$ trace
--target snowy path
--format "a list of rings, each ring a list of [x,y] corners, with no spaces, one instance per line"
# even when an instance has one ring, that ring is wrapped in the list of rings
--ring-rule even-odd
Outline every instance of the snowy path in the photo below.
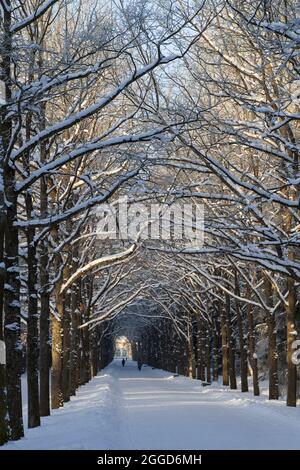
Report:
[[[123,370],[120,362],[115,361],[88,384],[80,388],[77,395],[61,409],[53,412],[51,417],[43,418],[41,428],[27,430],[25,439],[8,444],[2,449],[191,449],[300,449],[300,410],[285,407],[283,402],[269,402],[265,396],[253,398],[250,393],[242,394],[238,391],[230,391],[217,384],[203,388],[198,381],[180,377],[174,377],[169,373],[147,367],[138,372],[135,362],[128,362]]]

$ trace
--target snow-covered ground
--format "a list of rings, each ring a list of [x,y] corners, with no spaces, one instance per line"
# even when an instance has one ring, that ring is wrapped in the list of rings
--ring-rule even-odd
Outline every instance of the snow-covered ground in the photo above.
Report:
[[[2,448],[11,450],[24,449],[213,449],[300,449],[300,410],[286,407],[283,401],[270,401],[264,396],[254,398],[251,394],[232,391],[218,384],[203,388],[200,382],[183,377],[175,377],[170,373],[145,367],[139,372],[135,363],[129,360],[123,369],[120,361],[115,361],[88,384],[80,388],[76,396],[61,409],[53,412],[51,417],[43,418],[41,427],[26,431],[26,437],[20,441],[12,442]]]

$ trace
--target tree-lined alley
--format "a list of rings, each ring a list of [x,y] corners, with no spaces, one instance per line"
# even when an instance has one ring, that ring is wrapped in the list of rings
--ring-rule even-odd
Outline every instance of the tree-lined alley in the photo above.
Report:
[[[285,397],[288,406],[295,407],[299,396],[299,290],[300,270],[299,247],[299,8],[297,0],[254,1],[224,0],[118,0],[111,2],[99,0],[0,0],[0,444],[24,437],[21,374],[27,372],[28,428],[39,427],[41,417],[60,407],[113,359],[116,338],[125,334],[132,345],[134,358],[147,365],[211,383],[222,379],[224,385],[247,392],[250,384],[256,397],[260,394],[260,380],[268,379],[270,400]],[[160,220],[164,219],[164,209],[174,204],[202,205],[204,212],[204,244],[199,246],[174,239],[174,227],[152,240],[142,235],[142,223],[135,238],[106,240],[98,236],[100,213],[106,203],[112,208],[125,198],[130,208],[136,203],[161,205]]]

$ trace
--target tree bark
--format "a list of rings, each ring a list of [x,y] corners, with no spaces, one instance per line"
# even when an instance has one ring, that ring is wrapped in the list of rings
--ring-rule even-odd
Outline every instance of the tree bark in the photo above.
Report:
[[[194,354],[193,339],[192,324],[190,318],[188,320],[188,339],[187,343],[188,349],[188,377],[193,378],[195,378],[195,365]]]
[[[287,406],[296,407],[297,397],[297,369],[296,364],[293,363],[292,356],[294,352],[292,345],[296,338],[296,332],[295,328],[296,314],[295,312],[296,308],[296,293],[295,282],[292,278],[288,278],[287,282],[288,292],[288,304],[286,308],[287,334]]]
[[[209,325],[207,325],[206,332],[206,381],[209,383],[211,383],[211,353],[210,336]]]
[[[3,320],[4,289],[5,278],[4,257],[4,242],[5,220],[6,220],[5,211],[4,194],[3,189],[0,189],[1,193],[0,194],[0,446],[4,444],[9,439],[9,431],[7,415],[7,406],[6,383],[6,357],[4,337]],[[0,188],[4,188],[1,182],[3,181],[3,166],[0,169]]]
[[[40,254],[40,280],[41,284],[40,305],[41,312],[40,313],[40,412],[41,416],[46,416],[50,415],[50,304],[49,285],[48,262],[49,261],[47,244],[44,240],[42,243],[42,248]]]
[[[28,309],[27,332],[27,346],[26,350],[27,366],[28,413],[28,428],[40,426],[39,393],[39,351],[38,347],[39,343],[38,338],[39,334],[38,329],[38,303],[37,280],[37,264],[35,234],[35,227],[28,227],[26,231],[27,245],[27,275]],[[25,201],[27,220],[31,219],[34,214],[32,196],[30,191],[26,191],[24,195]],[[27,142],[31,136],[32,115],[30,111],[26,116],[25,133]],[[24,170],[28,176],[30,173],[30,153],[25,153],[23,160]],[[29,79],[33,81],[33,74],[31,70]],[[34,56],[31,57],[32,64],[34,64]]]
[[[61,303],[57,303],[57,309],[59,318],[52,316],[52,363],[51,386],[51,405],[52,409],[56,409],[63,406],[63,397],[61,385],[62,371],[62,350],[63,346],[61,326],[62,311],[63,307]]]
[[[258,370],[258,363],[256,354],[255,343],[256,345],[255,338],[255,326],[253,314],[253,307],[250,303],[247,306],[247,313],[249,333],[248,334],[248,353],[249,363],[251,367],[252,371],[253,388],[253,392],[256,397],[260,395],[259,383]],[[250,288],[248,288],[248,295],[250,295]]]
[[[36,285],[37,287],[37,269],[36,246],[34,241],[35,235],[35,229],[29,228],[27,231],[27,255],[28,277],[28,309],[27,332],[27,377],[28,399],[28,427],[32,428],[40,425],[39,395],[39,379],[38,375],[39,367],[38,330],[38,303]],[[33,209],[30,193],[25,196],[27,212],[29,219]]]
[[[15,169],[3,160],[9,148],[12,132],[12,122],[10,118],[2,114],[1,137],[1,164],[2,190],[5,194],[5,207],[3,199],[1,206],[1,220],[5,217],[4,234],[1,244],[4,240],[6,285],[4,292],[5,334],[5,347],[6,353],[4,357],[6,364],[1,364],[1,395],[3,396],[2,413],[5,413],[5,381],[7,394],[7,405],[9,417],[9,438],[14,439],[20,439],[24,434],[23,430],[21,384],[20,376],[21,372],[22,349],[20,331],[20,289],[18,247],[18,229],[13,225],[17,218],[17,195],[15,191]],[[6,103],[10,101],[12,84],[11,73],[12,38],[11,31],[11,1],[7,0],[7,8],[3,10],[3,32],[1,48],[1,78],[5,85],[5,95]],[[1,417],[2,439],[7,438],[6,417]],[[6,369],[6,377],[3,376]]]
[[[269,375],[269,399],[278,399],[279,394],[278,387],[278,360],[277,343],[277,339],[276,318],[274,313],[267,312],[268,341],[268,353]],[[273,306],[273,296],[272,285],[270,279],[266,276],[264,276],[265,293],[268,306],[271,307]]]
[[[7,414],[6,376],[6,355],[4,337],[4,331],[3,327],[4,321],[3,309],[4,305],[4,288],[6,273],[4,261],[4,234],[6,230],[6,210],[4,190],[4,169],[5,147],[5,137],[7,140],[7,135],[3,135],[3,131],[5,128],[4,120],[5,116],[3,112],[0,112],[0,127],[1,131],[0,148],[0,445],[3,445],[9,439],[9,432]]]
[[[65,296],[64,304],[63,325],[63,346],[62,369],[62,388],[63,398],[64,402],[68,402],[70,399],[70,353],[71,341],[70,332],[71,326],[70,303],[70,294],[67,292]]]
[[[46,416],[50,415],[50,330],[50,317],[49,270],[49,264],[48,241],[46,237],[41,241],[40,248],[40,263],[39,267],[40,281],[40,368],[40,412],[41,416]],[[48,181],[47,177],[42,177],[40,181],[40,212],[42,218],[46,218],[48,214]],[[46,147],[47,143],[43,142],[40,146],[40,158],[42,163],[46,162]],[[45,106],[43,106],[41,110],[41,130],[45,129]]]
[[[219,333],[218,322],[216,318],[214,319],[213,328],[213,381],[218,381],[219,377]]]
[[[229,367],[230,389],[236,389],[237,387],[236,379],[235,360],[234,342],[232,334],[231,317],[231,307],[230,298],[228,294],[225,294],[226,304],[226,325],[228,341],[228,345]]]
[[[77,283],[72,287],[71,302],[71,334],[70,357],[70,395],[75,395],[78,381],[78,369],[79,339],[78,328],[79,324],[77,307],[78,297],[77,292],[78,288]]]
[[[7,399],[11,433],[10,437],[14,440],[20,439],[24,434],[23,428],[22,407],[21,384],[22,347],[21,338],[20,315],[20,286],[19,267],[18,250],[19,246],[18,233],[18,229],[14,224],[17,219],[17,196],[15,192],[15,173],[14,169],[7,166],[4,173],[4,177],[6,190],[6,198],[8,203],[7,214],[7,222],[5,236],[5,253],[6,275],[5,304],[5,331],[6,353],[7,393]]]
[[[56,283],[54,291],[54,295],[56,304],[56,311],[55,315],[52,315],[52,360],[51,383],[51,406],[53,410],[63,406],[62,377],[63,342],[63,328],[64,306],[64,296],[61,294],[62,274]],[[54,268],[55,272],[59,272],[60,266],[62,262],[61,255],[57,253],[55,257]],[[52,231],[52,238],[58,242],[58,230],[56,226]]]
[[[223,385],[228,386],[229,384],[229,355],[228,334],[226,322],[226,313],[224,307],[221,306],[221,303],[219,303],[219,308],[221,311],[220,317],[221,321],[221,328],[222,350],[222,367]]]
[[[61,285],[61,281],[56,283],[55,290],[56,314],[52,316],[52,362],[51,385],[51,406],[53,410],[63,406],[62,377],[63,340],[63,327],[64,305],[64,298],[60,293]],[[55,262],[56,272],[59,268],[59,258],[57,255]]]
[[[244,339],[243,322],[242,313],[239,302],[240,301],[236,300],[236,307],[237,321],[239,341],[240,359],[240,363],[241,385],[241,392],[248,392],[248,372],[247,355],[247,351]],[[240,296],[240,289],[237,276],[237,272],[235,269],[235,291],[238,296]]]
[[[197,362],[197,370],[198,368],[197,374],[197,378],[202,381],[205,381],[205,362],[204,349],[205,345],[204,336],[204,331],[203,319],[199,317],[197,324],[197,351],[198,355]]]

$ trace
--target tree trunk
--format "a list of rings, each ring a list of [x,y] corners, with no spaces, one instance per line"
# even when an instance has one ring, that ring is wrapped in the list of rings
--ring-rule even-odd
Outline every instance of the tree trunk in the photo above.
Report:
[[[1,191],[5,191],[5,199],[1,201],[1,224],[5,221],[4,228],[4,239],[2,234],[1,238],[2,250],[4,241],[5,256],[6,286],[4,293],[4,302],[2,297],[1,303],[4,303],[5,347],[1,342],[2,356],[2,361],[7,363],[1,365],[1,377],[0,392],[3,399],[1,406],[1,430],[2,440],[6,440],[7,436],[5,408],[6,408],[5,387],[6,381],[7,403],[9,417],[10,439],[20,439],[24,434],[23,430],[21,384],[20,376],[21,372],[22,349],[20,337],[20,308],[19,297],[20,289],[18,247],[18,229],[13,225],[17,218],[17,195],[15,191],[15,169],[3,161],[9,147],[12,133],[12,122],[9,117],[1,114],[1,149],[0,153],[1,163]],[[5,99],[8,103],[11,98],[11,63],[12,47],[11,24],[11,1],[6,1],[7,8],[3,10],[3,21],[2,25],[3,31],[1,45],[1,78],[5,85]],[[1,307],[1,321],[3,310]],[[0,280],[3,284],[3,275]],[[6,371],[6,377],[3,376]],[[1,336],[3,337],[3,330]]]
[[[219,375],[219,340],[218,323],[216,319],[214,320],[213,329],[213,379],[214,381],[218,381]]]
[[[278,386],[278,364],[277,341],[277,336],[275,314],[269,314],[267,319],[268,333],[268,338],[269,348],[268,352],[269,372],[269,399],[278,399],[279,395]]]
[[[84,383],[90,382],[91,377],[91,355],[90,332],[89,327],[85,327],[87,328],[83,328],[83,379]],[[90,317],[91,309],[91,303],[93,292],[93,280],[91,277],[87,277],[84,283],[86,300],[85,304],[86,306],[84,314],[84,318],[85,322],[89,321]]]
[[[39,395],[39,352],[38,347],[39,343],[38,320],[38,303],[37,280],[37,264],[35,234],[35,228],[29,226],[26,231],[27,245],[27,283],[28,301],[27,303],[28,309],[26,353],[27,365],[27,380],[28,402],[28,428],[36,427],[40,425]],[[29,222],[34,214],[33,200],[31,191],[26,191],[24,195],[27,219]],[[26,142],[30,140],[32,132],[32,114],[30,111],[26,113],[25,122],[25,134]],[[28,78],[29,82],[34,81],[34,71],[36,50],[34,49],[29,52],[29,74]],[[23,162],[24,172],[28,177],[31,171],[30,162],[30,151],[23,154]],[[19,141],[23,142],[21,136]]]
[[[278,387],[278,363],[277,340],[277,334],[275,314],[273,313],[267,312],[268,339],[268,353],[269,375],[269,399],[278,399],[279,394]],[[272,286],[271,282],[267,276],[264,276],[265,289],[265,293],[268,306],[271,307],[273,306],[273,295]]]
[[[241,385],[241,392],[248,392],[248,372],[247,355],[247,351],[244,339],[243,322],[242,313],[239,302],[240,301],[236,300],[236,306],[237,322],[239,339],[240,359],[240,363]],[[240,289],[237,275],[237,271],[235,271],[235,293],[240,297]]]
[[[220,320],[221,318],[221,328],[222,350],[222,367],[223,385],[229,386],[229,356],[228,335],[226,323],[226,314],[225,310],[221,305],[221,303],[219,303],[219,307],[221,311]]]
[[[46,416],[50,415],[50,305],[49,282],[49,263],[48,242],[47,238],[41,241],[40,258],[40,309],[41,307],[40,316],[40,412],[41,416]],[[48,181],[46,176],[40,179],[40,212],[42,218],[46,218],[48,214]],[[42,163],[46,162],[46,144],[44,141],[40,146],[40,158]],[[45,129],[45,108],[43,105],[41,112],[42,117],[40,130]]]
[[[84,359],[85,361],[84,344],[84,329],[78,329],[78,339],[79,337],[78,346],[78,382],[77,386],[83,385],[85,382],[85,366]],[[79,325],[83,324],[85,320],[85,308],[83,300],[83,284],[82,280],[79,280],[78,300],[79,310]]]
[[[293,363],[292,356],[295,350],[293,348],[293,343],[296,338],[296,331],[295,326],[296,316],[295,312],[296,306],[296,294],[295,283],[292,278],[288,278],[287,282],[288,290],[288,304],[286,308],[287,326],[287,406],[296,407],[297,395],[297,369],[296,364]]]
[[[247,309],[247,313],[249,329],[248,344],[248,352],[249,362],[252,370],[253,388],[253,392],[255,396],[260,396],[259,384],[258,371],[258,367],[257,358],[255,350],[255,328],[253,314],[253,307],[248,303]]]
[[[53,410],[63,406],[62,377],[63,340],[63,328],[64,306],[64,297],[60,292],[62,284],[62,275],[61,275],[55,286],[54,293],[56,305],[56,314],[52,316],[52,361],[51,384],[51,406]],[[54,268],[56,272],[59,272],[61,260],[60,254],[57,253],[55,257]],[[55,226],[52,230],[52,238],[58,242],[58,230]]]
[[[211,383],[211,355],[210,336],[210,332],[207,324],[206,335],[206,379],[208,383]]]
[[[76,285],[72,287],[71,302],[71,333],[70,356],[70,395],[75,395],[78,381],[78,356],[79,352],[78,345],[79,340],[78,327],[79,325],[77,307],[78,298],[77,291],[78,287]]]
[[[6,356],[3,325],[4,321],[3,313],[4,299],[4,288],[6,269],[5,271],[4,256],[4,237],[6,221],[6,213],[4,193],[3,167],[4,159],[4,149],[0,143],[0,445],[3,445],[9,439],[9,433],[7,415],[6,377]],[[2,119],[3,120],[2,114],[0,114],[1,123],[1,129],[3,129]],[[0,141],[3,141],[3,136]]]
[[[62,316],[60,315],[62,308],[63,308],[61,304],[57,304],[57,309],[59,314],[59,318],[52,316],[52,363],[51,386],[51,405],[52,409],[56,409],[63,406],[63,397],[61,385],[62,371],[62,350],[63,344],[62,337],[61,324],[61,320]]]
[[[203,319],[199,317],[197,325],[197,343],[198,363],[197,365],[198,369],[197,374],[197,378],[202,381],[205,381],[205,364],[206,366],[205,359],[204,351],[205,345],[205,335],[204,330]]]
[[[37,284],[37,270],[36,247],[34,240],[35,234],[35,230],[30,227],[27,231],[27,247],[28,283],[28,309],[27,332],[27,377],[28,399],[28,427],[31,428],[36,427],[40,425],[39,395],[39,376],[38,378],[39,364],[38,335],[38,303],[36,286]],[[27,214],[30,219],[33,208],[30,194],[27,194],[25,199],[26,201]]]
[[[5,208],[3,186],[1,183],[3,180],[3,170],[1,166],[0,171],[0,246],[0,446],[7,442],[9,436],[9,432],[7,416],[7,407],[6,384],[6,357],[4,337],[3,322],[4,287],[5,277],[4,256],[4,240],[5,222],[6,218],[5,213]]]
[[[70,305],[70,294],[66,292],[64,304],[63,325],[63,355],[62,362],[63,360],[62,367],[62,390],[64,402],[68,402],[70,399],[70,351],[71,343],[70,330],[71,326]]]
[[[40,315],[40,412],[41,416],[46,416],[50,415],[50,297],[49,293],[48,256],[48,250],[46,242],[42,242],[42,249],[40,255],[40,279],[41,283],[40,306],[41,310]]]
[[[235,363],[235,359],[234,342],[232,334],[231,317],[231,309],[230,298],[228,294],[225,294],[226,302],[226,325],[228,340],[228,346],[229,364],[229,368],[230,388],[232,389],[236,389],[237,387],[236,378]]]
[[[19,245],[18,234],[18,229],[14,224],[17,219],[17,196],[15,192],[15,170],[7,166],[4,173],[6,192],[6,196],[8,204],[7,213],[7,222],[5,236],[5,252],[6,274],[5,305],[5,335],[6,349],[7,397],[11,434],[11,439],[16,440],[24,436],[23,425],[22,410],[21,379],[22,350],[20,320],[20,283],[19,270],[18,249]]]
[[[188,377],[193,378],[195,378],[195,369],[194,352],[193,341],[192,324],[189,318],[188,323],[188,340],[187,344],[188,348]]]

